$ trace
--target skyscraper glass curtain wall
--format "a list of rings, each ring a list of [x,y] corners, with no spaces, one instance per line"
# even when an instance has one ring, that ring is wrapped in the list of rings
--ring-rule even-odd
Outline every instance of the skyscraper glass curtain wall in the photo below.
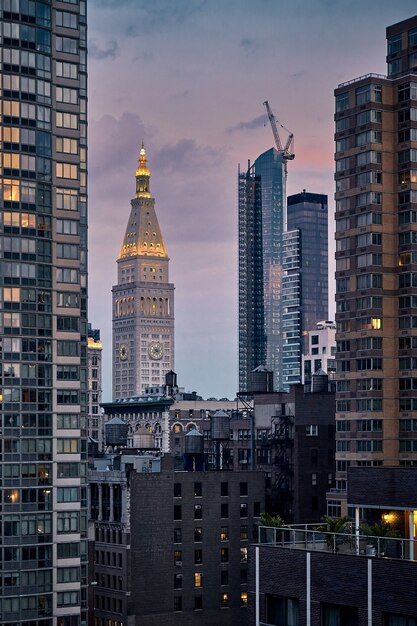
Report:
[[[2,0],[0,7],[1,117],[1,295],[1,416],[0,420],[1,532],[1,579],[0,622],[5,625],[27,624],[39,626],[78,626],[86,623],[87,537],[86,441],[87,237],[87,131],[86,2],[82,0]]]

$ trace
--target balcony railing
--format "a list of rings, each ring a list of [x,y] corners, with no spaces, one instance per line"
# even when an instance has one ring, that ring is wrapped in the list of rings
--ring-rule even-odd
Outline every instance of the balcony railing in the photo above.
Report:
[[[289,526],[279,528],[259,526],[258,531],[258,544],[263,545],[269,545],[291,549],[328,552],[326,553],[359,555],[383,558],[393,558],[405,560],[417,560],[417,541],[403,538],[384,537],[366,535],[353,530],[343,533],[322,532],[311,527]]]

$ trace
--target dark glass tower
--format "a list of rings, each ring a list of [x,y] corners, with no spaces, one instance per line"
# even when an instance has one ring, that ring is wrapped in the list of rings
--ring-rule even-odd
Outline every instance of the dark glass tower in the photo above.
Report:
[[[283,278],[282,294],[283,338],[283,383],[285,387],[292,383],[301,382],[301,358],[304,332],[313,329],[318,321],[326,320],[328,316],[328,204],[326,195],[311,193],[304,192],[287,197],[287,231],[284,235],[284,255],[283,259],[285,274]]]
[[[328,200],[327,195],[306,192],[304,189],[303,192],[288,197],[287,207],[287,231],[298,229],[300,233],[302,286],[301,291],[302,309],[301,314],[301,322],[302,330],[314,329],[317,322],[328,318]]]
[[[261,364],[265,364],[266,354],[266,346],[264,310],[263,261],[262,232],[262,198],[260,177],[255,176],[253,167],[249,167],[246,173],[239,173],[239,208],[239,353],[239,391],[248,391],[250,384],[249,379],[251,371]]]
[[[86,1],[82,0],[60,2],[53,0],[3,0],[0,6],[2,31],[1,64],[1,182],[2,318],[1,339],[2,381],[0,427],[1,557],[2,564],[0,622],[7,626],[26,624],[32,626],[78,626],[86,623],[87,496],[86,482],[87,250],[87,157]]]

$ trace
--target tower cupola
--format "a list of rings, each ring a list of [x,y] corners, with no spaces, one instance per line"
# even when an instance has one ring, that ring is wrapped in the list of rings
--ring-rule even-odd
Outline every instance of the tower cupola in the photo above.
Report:
[[[135,173],[136,179],[136,197],[141,197],[150,198],[150,172],[147,165],[146,151],[142,140],[142,144],[139,156],[138,166]]]

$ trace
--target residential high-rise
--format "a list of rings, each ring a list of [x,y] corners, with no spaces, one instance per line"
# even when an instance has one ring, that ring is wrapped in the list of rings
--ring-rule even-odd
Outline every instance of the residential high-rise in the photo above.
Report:
[[[52,1],[11,2],[6,0],[1,4],[2,44],[1,70],[2,236],[2,397],[0,431],[2,454],[0,458],[2,515],[1,520],[1,587],[0,620],[3,625],[32,624],[39,626],[80,626],[86,623],[87,533],[86,447],[87,317],[87,143],[86,1],[67,3]]]
[[[150,194],[150,172],[148,168],[145,148],[142,143],[136,175],[136,196],[131,202],[131,210],[125,234],[118,259],[118,284],[112,288],[113,299],[113,400],[144,394],[147,387],[165,385],[165,374],[174,369],[174,285],[169,282],[169,261],[155,209],[155,201]]]
[[[416,393],[417,367],[415,352],[417,345],[417,274],[416,270],[417,170],[417,16],[387,28],[388,76],[369,74],[340,85],[336,90],[336,221],[337,421],[337,493],[329,494],[329,506],[334,514],[344,512],[347,471],[348,466],[376,466],[417,465],[417,397]]]
[[[283,246],[282,241],[286,223],[285,196],[285,165],[281,155],[272,147],[257,158],[253,166],[245,173],[239,173],[239,388],[242,392],[250,389],[250,372],[260,365],[266,365],[274,374],[274,383],[276,390],[282,387],[281,285],[283,272],[282,263]]]

